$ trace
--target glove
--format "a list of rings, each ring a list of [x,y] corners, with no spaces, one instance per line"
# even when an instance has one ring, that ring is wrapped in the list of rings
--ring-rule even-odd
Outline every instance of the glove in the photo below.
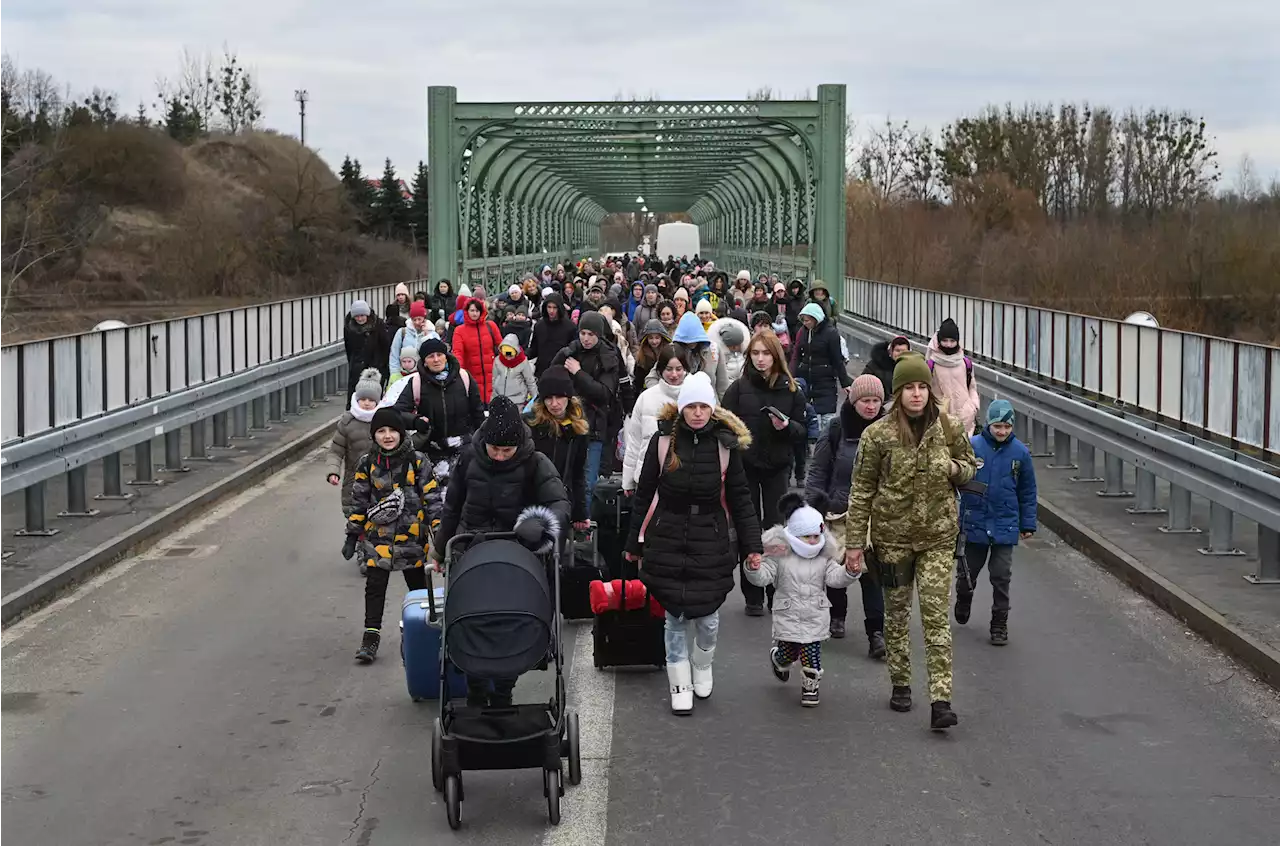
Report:
[[[448,478],[450,470],[450,464],[447,460],[443,460],[436,463],[433,468],[433,475],[438,480],[445,480]]]
[[[394,523],[400,516],[404,507],[404,495],[403,490],[397,489],[388,496],[367,510],[368,519],[379,525],[388,525]]]
[[[461,446],[462,440],[460,436],[447,437],[446,442],[447,446],[451,448],[457,448]]]
[[[347,560],[351,560],[355,554],[357,542],[357,536],[353,534],[348,534],[342,548],[342,557]]]

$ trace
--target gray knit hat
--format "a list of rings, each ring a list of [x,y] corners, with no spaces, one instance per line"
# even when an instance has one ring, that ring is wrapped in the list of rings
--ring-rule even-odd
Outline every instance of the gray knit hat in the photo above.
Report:
[[[349,309],[350,315],[354,317],[359,316],[372,316],[372,311],[370,306],[364,299],[356,299],[351,305]]]
[[[382,399],[382,375],[376,368],[368,368],[362,371],[353,393],[355,399],[370,399],[376,402]]]

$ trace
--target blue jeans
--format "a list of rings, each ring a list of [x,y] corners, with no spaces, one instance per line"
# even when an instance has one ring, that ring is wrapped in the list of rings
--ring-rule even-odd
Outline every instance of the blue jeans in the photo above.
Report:
[[[694,630],[696,646],[704,650],[713,650],[717,644],[719,616],[717,611],[709,615],[689,620],[683,616],[677,617],[667,612],[665,619],[665,632],[666,660],[669,665],[689,661],[688,631],[691,626]]]
[[[585,463],[585,475],[586,497],[589,504],[596,484],[599,477],[604,441],[593,440],[589,442]]]

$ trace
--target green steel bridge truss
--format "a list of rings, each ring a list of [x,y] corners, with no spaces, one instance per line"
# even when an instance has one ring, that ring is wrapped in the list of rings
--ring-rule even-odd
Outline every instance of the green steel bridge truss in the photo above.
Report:
[[[828,280],[843,279],[845,259],[845,85],[819,85],[816,101],[596,102],[458,103],[455,87],[435,86],[428,88],[429,174],[429,257],[431,278],[509,284],[519,273],[572,256],[598,255],[601,220],[614,212],[687,212],[700,229],[702,253],[730,272],[741,269]]]

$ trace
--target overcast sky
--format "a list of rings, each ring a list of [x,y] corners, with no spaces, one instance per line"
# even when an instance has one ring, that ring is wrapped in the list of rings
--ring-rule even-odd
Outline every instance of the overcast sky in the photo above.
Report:
[[[97,85],[117,92],[126,112],[155,99],[155,78],[175,73],[183,47],[219,52],[225,41],[256,71],[264,94],[266,126],[297,133],[296,87],[309,90],[308,139],[336,167],[347,153],[359,158],[367,171],[379,171],[387,155],[406,178],[426,155],[425,90],[431,84],[455,85],[460,101],[610,99],[617,91],[675,99],[739,99],[763,85],[792,97],[825,82],[846,83],[850,113],[864,126],[890,116],[933,127],[992,103],[1085,101],[1117,107],[1154,106],[1189,110],[1206,118],[1221,158],[1224,182],[1234,183],[1241,154],[1251,153],[1261,178],[1280,177],[1280,1],[1262,0],[1075,0],[1071,3],[1004,0],[857,2],[853,0],[657,0],[624,4],[581,0],[374,0],[226,0],[196,4],[175,0],[5,0],[0,10],[2,46],[22,67],[41,67],[79,91]]]

